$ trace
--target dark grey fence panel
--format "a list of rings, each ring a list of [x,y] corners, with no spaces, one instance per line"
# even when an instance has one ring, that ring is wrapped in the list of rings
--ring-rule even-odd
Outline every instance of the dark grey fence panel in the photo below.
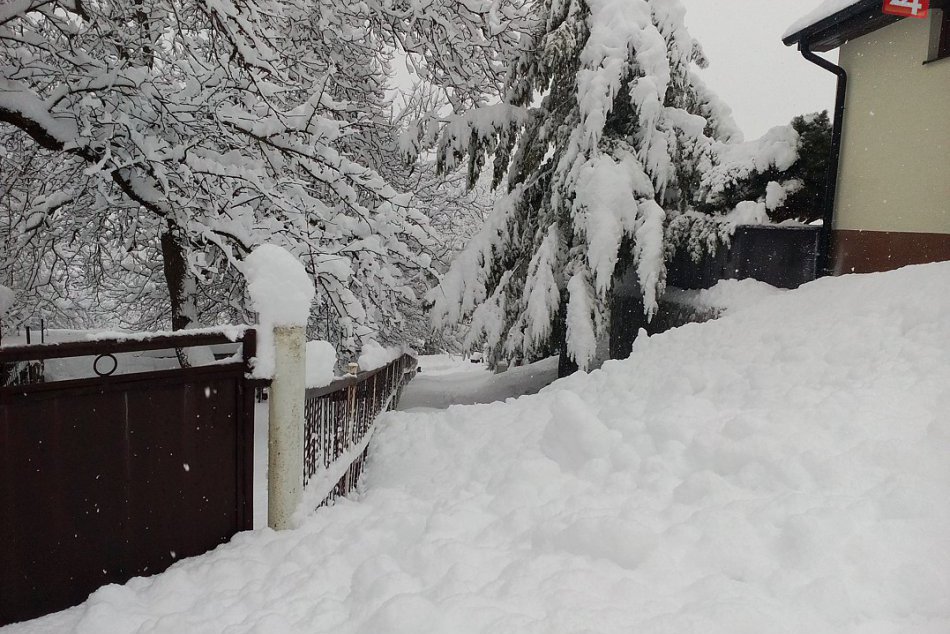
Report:
[[[820,227],[777,225],[750,225],[736,227],[730,246],[721,246],[714,255],[705,255],[697,262],[692,260],[688,254],[682,251],[668,265],[668,286],[684,289],[701,289],[711,287],[722,279],[743,279],[752,278],[780,288],[795,288],[816,279]]]
[[[0,597],[0,625],[34,617],[77,604],[102,584],[124,582],[133,576],[159,573],[180,558],[201,554],[228,540],[236,532],[252,528],[254,386],[245,380],[246,364],[240,361],[220,365],[0,388]],[[0,349],[0,364],[31,358],[112,354],[136,348],[130,341]],[[225,343],[225,337],[172,338],[178,346]],[[253,333],[245,334],[244,358],[253,356]],[[142,349],[155,349],[155,342],[138,342]]]

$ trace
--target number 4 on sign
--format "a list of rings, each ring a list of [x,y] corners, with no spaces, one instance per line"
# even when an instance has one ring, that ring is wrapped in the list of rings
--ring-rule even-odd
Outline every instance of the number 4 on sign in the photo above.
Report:
[[[927,17],[929,9],[930,0],[885,0],[883,9],[884,13],[906,17],[923,18]]]

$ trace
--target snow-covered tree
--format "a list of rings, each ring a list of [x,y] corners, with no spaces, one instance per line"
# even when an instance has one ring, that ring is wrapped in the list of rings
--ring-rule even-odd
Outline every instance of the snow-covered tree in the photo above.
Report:
[[[735,145],[722,152],[718,164],[703,178],[709,187],[701,208],[708,211],[734,208],[742,202],[764,197],[762,201],[768,203],[769,218],[774,222],[788,221],[813,222],[822,218],[822,199],[826,182],[832,135],[831,122],[827,111],[796,116],[788,126],[776,128],[754,144],[760,152],[749,151],[750,144]],[[784,156],[773,156],[771,162],[761,150],[779,149]],[[787,148],[794,142],[794,153],[780,148]],[[787,161],[794,156],[793,162],[789,165]],[[773,142],[783,138],[780,143]]]
[[[404,307],[416,303],[413,280],[430,269],[424,250],[434,235],[424,214],[384,176],[381,165],[405,154],[391,125],[386,92],[391,52],[399,47],[423,77],[441,90],[457,111],[478,103],[497,88],[502,63],[496,52],[515,42],[523,0],[451,0],[446,2],[311,0],[24,0],[0,6],[0,125],[23,133],[42,154],[45,168],[32,176],[64,184],[52,204],[36,187],[28,198],[40,206],[24,211],[29,222],[6,235],[6,240],[22,241],[21,229],[34,226],[52,227],[47,236],[60,248],[70,222],[83,226],[85,245],[70,251],[70,266],[83,259],[83,248],[112,242],[106,250],[118,254],[132,244],[131,257],[161,254],[161,272],[169,297],[169,324],[178,329],[216,318],[202,316],[203,297],[224,310],[240,310],[238,263],[257,243],[277,241],[304,261],[319,288],[312,330],[352,348],[361,336],[393,337],[406,322]],[[153,281],[155,257],[131,273]]]
[[[134,329],[168,328],[170,309],[165,283],[157,217],[141,213],[132,201],[111,198],[112,182],[83,174],[88,165],[81,161],[71,161],[37,146],[25,134],[13,128],[0,126],[0,283],[16,289],[17,303],[5,321],[7,330],[44,318],[49,325],[70,328],[119,327]],[[207,279],[199,286],[196,300],[200,322],[205,323],[240,320],[243,289],[239,279],[233,276]]]
[[[439,150],[441,165],[451,171],[467,159],[470,178],[475,179],[493,153],[495,182],[507,188],[482,232],[459,257],[430,297],[434,327],[443,329],[472,315],[468,344],[487,342],[494,356],[536,356],[549,352],[560,310],[565,314],[568,352],[582,368],[593,360],[597,338],[606,328],[611,289],[615,275],[630,265],[636,267],[648,314],[653,314],[665,285],[665,259],[684,235],[706,232],[717,223],[695,209],[704,189],[703,176],[717,161],[717,149],[739,138],[729,112],[697,78],[691,66],[705,63],[701,49],[684,27],[684,7],[676,0],[542,0],[537,3],[537,23],[510,69],[502,102],[471,111],[446,127]]]
[[[388,156],[381,166],[382,173],[402,191],[412,192],[412,205],[426,215],[433,237],[425,252],[431,259],[431,270],[416,279],[414,288],[420,298],[439,280],[438,276],[446,271],[454,258],[480,229],[491,210],[496,196],[487,176],[470,187],[464,169],[440,173],[434,153],[429,151],[412,156],[407,164],[402,144],[393,148],[398,156]],[[426,81],[418,81],[407,91],[403,91],[394,106],[393,127],[399,131],[402,138],[415,136],[420,121],[448,121],[453,118],[452,107],[443,91]],[[420,301],[406,310],[409,317],[408,340],[434,353],[448,351],[460,352],[462,348],[456,333],[446,330],[434,331],[429,328],[424,303]]]

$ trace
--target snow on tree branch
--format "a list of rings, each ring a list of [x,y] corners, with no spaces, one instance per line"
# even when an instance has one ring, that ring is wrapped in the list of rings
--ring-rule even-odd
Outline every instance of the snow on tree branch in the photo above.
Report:
[[[795,132],[779,128],[761,141],[744,145],[727,107],[696,77],[692,66],[706,64],[702,50],[685,29],[685,10],[678,0],[540,0],[534,6],[534,20],[514,54],[500,104],[480,107],[442,129],[440,162],[451,169],[468,157],[470,179],[475,179],[493,154],[495,183],[507,178],[508,195],[499,201],[485,229],[462,252],[432,294],[432,323],[436,329],[474,317],[470,342],[489,346],[493,360],[512,355],[534,358],[556,351],[557,320],[565,319],[567,352],[583,369],[593,360],[597,341],[609,326],[609,296],[617,275],[635,266],[647,315],[652,317],[666,285],[666,260],[679,248],[714,250],[740,220],[760,221],[768,206],[764,187],[761,199],[735,208],[717,208],[709,202],[730,182],[767,169],[786,170],[797,158]]]
[[[152,0],[81,3],[66,0],[15,0],[0,9],[0,135],[25,134],[50,159],[41,172],[78,193],[64,208],[86,219],[85,235],[103,245],[117,236],[93,231],[105,217],[141,233],[131,250],[156,249],[163,264],[157,269],[171,297],[171,312],[157,308],[150,314],[179,328],[226,313],[247,312],[235,288],[236,266],[254,246],[267,241],[282,245],[303,261],[318,290],[312,327],[318,336],[355,351],[360,337],[397,338],[418,301],[415,290],[435,274],[425,250],[440,241],[411,197],[396,190],[401,156],[386,94],[393,45],[402,48],[461,111],[495,89],[504,67],[496,45],[515,46],[521,29],[524,0],[353,3],[341,0],[315,4],[301,0]],[[59,272],[85,257],[81,248],[64,248],[69,232],[62,216],[37,209],[32,220],[3,202],[0,209],[27,232],[38,223],[53,224],[47,237],[63,254],[50,264]],[[14,186],[28,199],[42,196],[39,178]],[[138,266],[127,274],[152,281],[156,267]],[[161,293],[161,278],[151,291]]]

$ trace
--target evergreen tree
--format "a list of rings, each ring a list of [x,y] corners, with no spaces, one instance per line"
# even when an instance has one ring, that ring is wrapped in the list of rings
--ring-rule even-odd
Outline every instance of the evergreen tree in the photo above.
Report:
[[[616,274],[630,266],[635,266],[648,314],[652,315],[665,286],[665,262],[670,250],[687,235],[700,235],[718,226],[695,209],[705,187],[702,176],[717,163],[716,148],[738,138],[728,110],[696,79],[691,64],[706,64],[700,47],[684,28],[684,7],[676,0],[541,0],[537,23],[510,69],[503,101],[471,112],[448,127],[439,148],[442,168],[454,169],[467,157],[470,180],[476,178],[493,152],[495,184],[505,181],[506,191],[480,235],[465,250],[429,296],[435,328],[448,327],[472,315],[468,345],[486,342],[494,359],[506,356],[536,357],[550,352],[559,312],[564,306],[568,352],[583,369],[593,360],[597,339],[607,326],[609,295]]]
[[[700,207],[705,211],[712,212],[725,208],[733,209],[743,201],[754,200],[771,186],[774,191],[777,183],[788,195],[782,195],[779,203],[769,210],[769,219],[775,222],[794,221],[809,223],[822,219],[822,200],[825,187],[832,140],[832,125],[827,111],[794,117],[789,127],[776,129],[781,133],[785,133],[790,129],[797,133],[796,158],[790,166],[783,170],[773,164],[762,170],[753,170],[727,177],[723,186]]]

